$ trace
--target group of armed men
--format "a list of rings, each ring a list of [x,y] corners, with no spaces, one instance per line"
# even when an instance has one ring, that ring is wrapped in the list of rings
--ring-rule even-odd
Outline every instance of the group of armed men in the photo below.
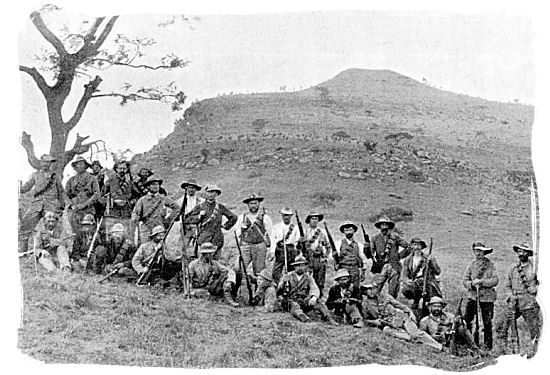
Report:
[[[101,281],[111,277],[125,277],[138,283],[184,290],[187,296],[213,296],[234,307],[240,306],[236,299],[243,280],[248,290],[248,303],[267,312],[286,310],[302,322],[309,322],[312,309],[331,325],[350,324],[360,329],[366,324],[382,329],[385,334],[450,352],[455,355],[484,353],[493,349],[493,316],[499,279],[494,264],[487,256],[494,250],[477,241],[472,247],[474,259],[468,266],[463,277],[465,312],[461,314],[462,298],[456,314],[444,310],[446,304],[440,284],[441,269],[426,242],[417,237],[407,242],[394,228],[396,223],[382,215],[374,225],[379,231],[371,240],[361,225],[364,239],[362,246],[354,237],[359,228],[355,223],[347,221],[338,227],[344,237],[337,247],[327,226],[319,227],[325,216],[318,212],[308,213],[303,226],[296,211],[286,208],[280,210],[281,222],[274,224],[261,205],[265,198],[255,193],[242,200],[247,212],[238,216],[217,200],[222,191],[215,184],[204,187],[204,198],[196,194],[203,188],[194,178],[182,183],[182,197],[175,201],[168,197],[159,180],[149,168],[142,168],[136,179],[132,179],[129,161],[117,161],[109,178],[98,161],[91,163],[79,156],[71,164],[76,172],[63,189],[61,179],[51,170],[55,159],[43,154],[40,168],[19,188],[22,194],[30,191],[31,203],[20,219],[19,253],[32,253],[39,264],[51,272],[83,271],[106,275]],[[505,351],[510,330],[519,348],[516,320],[522,315],[529,331],[531,351],[535,352],[541,330],[540,308],[536,300],[538,283],[532,260],[533,250],[526,244],[512,246],[519,259],[505,273],[506,309],[497,327],[501,350]],[[239,265],[228,265],[219,260],[224,248],[224,232],[233,229],[239,253]],[[183,252],[177,260],[165,257],[166,236],[176,234]],[[333,263],[335,269],[334,284],[324,297],[326,266]],[[66,213],[73,234],[68,235],[61,217]],[[409,305],[397,300],[400,289],[403,297],[413,302]],[[479,318],[483,325],[483,347],[479,339]],[[31,236],[34,241],[32,250],[27,250]],[[367,277],[367,260],[372,266]],[[112,225],[102,224],[107,218]]]

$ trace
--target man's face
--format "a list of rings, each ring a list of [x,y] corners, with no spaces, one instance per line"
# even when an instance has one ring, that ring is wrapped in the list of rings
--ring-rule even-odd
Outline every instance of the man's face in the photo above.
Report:
[[[185,189],[187,190],[187,194],[190,196],[194,196],[197,191],[197,188],[194,186],[189,186]]]
[[[484,251],[479,249],[475,249],[473,250],[474,254],[476,260],[480,260],[483,259],[484,255]]]
[[[213,254],[214,253],[208,252],[210,253],[202,253],[202,257],[207,263],[211,262]]]
[[[94,232],[94,226],[90,224],[82,224],[81,227],[82,231],[86,233],[90,233]]]
[[[307,269],[307,264],[300,264],[295,266],[295,270],[298,275],[303,275]]]
[[[429,307],[429,309],[430,313],[435,316],[439,316],[441,315],[443,310],[443,306],[441,304],[437,303],[433,304]]]
[[[218,195],[217,191],[207,191],[206,194],[206,201],[210,202],[214,202],[216,199]]]
[[[50,171],[53,164],[52,162],[48,161],[42,161],[40,162],[41,170],[45,172],[46,172]]]
[[[381,223],[380,225],[380,229],[382,233],[388,233],[390,228],[389,224],[387,223]]]
[[[417,255],[421,254],[422,249],[422,245],[420,243],[414,242],[410,244],[412,245],[411,246],[413,251],[414,252],[416,256]]]
[[[164,240],[165,236],[165,233],[162,232],[157,234],[153,237],[153,241],[157,243],[159,243]]]
[[[291,219],[292,215],[288,214],[283,214],[282,217],[283,223],[286,225],[290,224]]]
[[[87,166],[85,162],[83,161],[78,161],[74,166],[75,171],[78,173],[83,173],[87,168]]]
[[[257,200],[252,200],[248,202],[248,207],[250,212],[254,213],[258,212],[260,204],[261,203]]]
[[[49,229],[53,228],[56,224],[57,223],[57,219],[53,216],[48,216],[46,217],[45,218],[45,224]]]
[[[148,170],[143,169],[139,171],[138,175],[142,180],[146,180],[149,176],[150,175]]]
[[[126,163],[121,163],[117,165],[117,174],[121,177],[122,177],[127,173],[128,169]]]
[[[352,239],[355,232],[353,228],[351,227],[348,227],[344,228],[344,234],[347,239]]]
[[[528,252],[522,249],[518,249],[517,252],[518,257],[521,262],[527,262],[529,257]]]
[[[150,192],[154,194],[158,193],[158,192],[160,188],[160,184],[157,182],[152,182],[154,183],[150,183],[147,188]]]
[[[348,287],[350,283],[350,278],[346,276],[342,277],[341,277],[337,280],[338,284],[342,286],[343,287]]]
[[[111,236],[114,241],[118,243],[122,242],[123,236],[123,232],[116,231],[111,233]]]
[[[91,167],[94,174],[98,174],[101,170],[101,167],[97,164],[93,164],[92,167]]]
[[[319,221],[319,217],[315,216],[311,216],[309,222],[310,227],[315,228],[318,226]]]
[[[368,298],[372,298],[376,297],[377,293],[377,289],[373,287],[374,288],[367,288],[366,290],[366,294]]]

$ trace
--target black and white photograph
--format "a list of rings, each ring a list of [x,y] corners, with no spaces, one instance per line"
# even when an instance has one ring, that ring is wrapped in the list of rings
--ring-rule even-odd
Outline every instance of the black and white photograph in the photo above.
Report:
[[[543,288],[545,201],[544,125],[544,58],[540,58],[543,16],[527,4],[471,4],[465,9],[396,4],[321,3],[253,5],[246,2],[203,4],[103,4],[61,2],[24,4],[12,21],[12,57],[3,69],[14,83],[10,103],[10,150],[6,155],[14,206],[5,213],[13,227],[6,231],[15,241],[8,246],[12,279],[15,321],[6,346],[35,370],[58,365],[103,365],[98,371],[139,368],[295,370],[406,371],[482,372],[514,369],[531,371],[545,361]]]

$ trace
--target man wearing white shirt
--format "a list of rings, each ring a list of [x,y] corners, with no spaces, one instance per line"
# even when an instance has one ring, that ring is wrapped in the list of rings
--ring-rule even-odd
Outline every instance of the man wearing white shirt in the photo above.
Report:
[[[191,178],[187,181],[185,181],[180,185],[182,189],[186,189],[184,195],[177,200],[178,205],[182,206],[186,194],[187,198],[186,205],[184,214],[188,214],[197,205],[205,201],[205,199],[198,196],[197,194],[202,188],[195,179]],[[177,241],[177,243],[181,243],[182,240],[188,257],[195,258],[197,254],[194,254],[194,244],[196,233],[196,224],[184,223],[185,227],[185,234],[182,238],[181,224],[176,226],[175,225],[170,234],[182,239]],[[171,243],[173,241],[167,241]]]
[[[248,205],[248,212],[239,216],[236,225],[236,234],[239,239],[242,251],[243,261],[246,268],[252,262],[254,276],[257,276],[265,267],[267,248],[271,246],[270,237],[273,227],[272,219],[265,213],[265,209],[260,210],[260,203],[265,199],[257,194],[252,194],[251,196],[243,200],[243,203]]]
[[[272,274],[273,281],[278,284],[285,264],[285,249],[286,251],[286,264],[287,272],[293,270],[293,266],[291,265],[298,253],[296,247],[297,243],[300,239],[298,228],[291,221],[294,212],[290,209],[285,207],[280,212],[282,216],[282,221],[274,225],[271,243],[275,244],[274,254],[275,258]]]

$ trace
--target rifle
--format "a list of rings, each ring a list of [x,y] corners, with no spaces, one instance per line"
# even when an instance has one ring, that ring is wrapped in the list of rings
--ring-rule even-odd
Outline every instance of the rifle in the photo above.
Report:
[[[93,235],[87,254],[86,266],[86,270],[89,270],[91,266],[90,261],[93,251],[93,247],[96,240],[104,218],[104,216],[102,216]]]
[[[479,288],[480,287],[476,286],[476,307],[475,322],[474,341],[476,345],[479,345],[479,321],[480,307],[479,292]]]
[[[165,232],[166,234],[162,242],[161,246],[158,247],[150,260],[147,265],[148,271],[141,274],[136,283],[138,287],[142,281],[146,282],[150,275],[152,270],[152,267],[157,259],[161,249],[163,249],[166,240],[168,236],[166,235],[169,233],[178,217],[182,215],[183,204],[178,215],[174,216]]]
[[[186,232],[185,225],[185,212],[187,205],[187,191],[188,190],[184,189],[184,196],[182,204],[181,215],[181,227],[182,249],[182,260],[183,282],[183,286],[186,299],[189,299],[191,295],[190,286],[190,281],[188,265],[187,251],[185,241]]]
[[[332,236],[331,235],[326,223],[324,223],[325,228],[327,235],[328,240],[331,248],[334,261],[334,267],[336,271],[339,258],[338,260],[338,255],[334,241]]]
[[[242,265],[243,272],[246,280],[246,284],[248,292],[248,304],[251,305],[253,304],[253,295],[252,290],[248,276],[248,273],[246,269],[246,265],[245,265],[240,246],[236,232],[234,232],[235,239],[237,247],[239,254],[239,262],[241,267]]]
[[[304,229],[302,223],[299,218],[297,209],[296,211],[295,209],[295,214],[299,231],[300,238],[305,238],[305,234]],[[300,247],[300,251],[304,257],[308,258],[306,243],[300,241],[299,243]]]
[[[429,270],[430,258],[432,251],[433,243],[433,239],[434,238],[430,237],[429,251],[428,252],[426,263],[424,267],[423,274],[423,278],[422,301],[422,309],[421,309],[423,316],[427,310],[428,288],[428,276]]]
[[[100,284],[107,280],[112,276],[119,272],[119,268],[116,268],[113,270],[108,274],[98,281]]]
[[[369,235],[367,234],[363,225],[361,223],[361,227],[364,239],[364,243],[363,252],[367,259],[372,259],[372,263],[371,270],[372,273],[380,273],[383,266],[383,263],[378,260],[373,252],[371,247]]]

